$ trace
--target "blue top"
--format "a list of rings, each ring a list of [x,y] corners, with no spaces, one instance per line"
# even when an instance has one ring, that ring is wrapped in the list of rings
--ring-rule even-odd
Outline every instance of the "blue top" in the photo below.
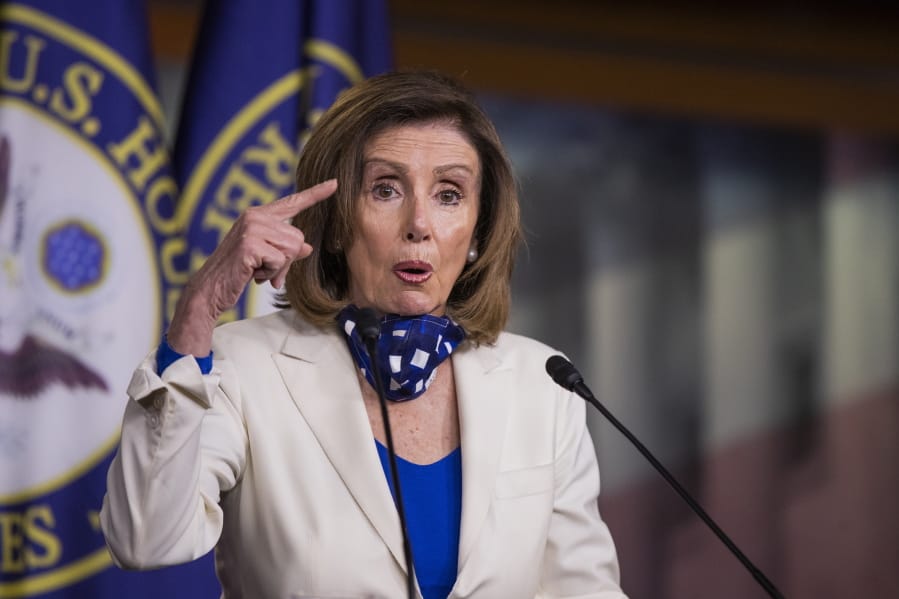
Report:
[[[174,350],[167,342],[166,336],[163,336],[161,343],[158,347],[156,356],[157,362],[157,374],[161,375],[167,367],[185,355]],[[202,374],[208,374],[212,371],[213,358],[213,354],[211,351],[208,356],[202,357],[194,357],[200,369]]]
[[[461,449],[458,448],[437,462],[427,465],[418,465],[397,457],[397,466],[402,488],[402,493],[416,576],[424,599],[446,599],[455,583],[457,575],[461,504],[462,473],[461,466]],[[393,495],[393,486],[387,449],[376,441],[380,461]]]

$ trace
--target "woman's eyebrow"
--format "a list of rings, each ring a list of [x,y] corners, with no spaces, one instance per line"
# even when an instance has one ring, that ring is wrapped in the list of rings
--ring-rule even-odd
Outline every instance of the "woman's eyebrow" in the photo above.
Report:
[[[452,164],[437,167],[432,171],[438,175],[444,174],[450,171],[457,170],[461,170],[471,175],[475,175],[475,171],[469,165],[462,163]]]
[[[364,160],[363,165],[364,169],[368,169],[371,167],[386,166],[392,169],[396,170],[405,175],[408,171],[407,167],[403,164],[399,163],[376,157],[372,157]]]
[[[404,164],[377,157],[366,158],[363,163],[363,168],[367,171],[372,168],[383,167],[387,167],[398,172],[403,175],[408,175],[408,167]],[[473,176],[477,175],[476,170],[469,165],[464,163],[454,163],[446,165],[442,165],[434,168],[432,172],[436,175],[444,175],[453,171],[462,171],[467,174]]]

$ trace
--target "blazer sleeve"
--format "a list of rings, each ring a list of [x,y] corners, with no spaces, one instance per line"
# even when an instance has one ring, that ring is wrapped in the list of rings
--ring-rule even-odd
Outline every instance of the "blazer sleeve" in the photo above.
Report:
[[[551,516],[538,598],[543,599],[567,597],[582,599],[627,599],[619,585],[619,567],[615,548],[610,532],[599,513],[598,500],[600,485],[599,472],[593,443],[586,426],[584,401],[566,391],[561,399],[556,423],[557,455],[555,469],[555,490],[553,511]]]
[[[214,547],[222,532],[223,514],[219,503],[221,495],[236,486],[245,466],[248,444],[242,420],[239,387],[217,359],[210,374],[202,375],[193,357],[185,356],[167,367],[160,377],[155,371],[155,351],[145,359],[135,372],[128,389],[129,398],[123,420],[120,447],[110,466],[107,477],[107,489],[100,515],[101,527],[114,562],[122,568],[147,569],[187,562],[202,556]]]

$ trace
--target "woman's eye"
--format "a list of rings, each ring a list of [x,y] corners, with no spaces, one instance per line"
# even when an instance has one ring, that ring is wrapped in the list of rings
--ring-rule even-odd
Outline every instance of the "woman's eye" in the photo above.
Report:
[[[462,198],[462,194],[458,191],[454,189],[446,189],[439,192],[438,195],[440,202],[446,204],[455,204],[459,202]]]
[[[379,183],[374,186],[372,192],[376,199],[386,200],[394,198],[398,193],[396,189],[390,185],[385,183]]]

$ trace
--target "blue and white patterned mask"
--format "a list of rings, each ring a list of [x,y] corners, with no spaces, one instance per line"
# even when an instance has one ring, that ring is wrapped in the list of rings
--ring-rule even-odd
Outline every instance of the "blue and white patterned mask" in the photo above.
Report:
[[[387,399],[394,401],[405,401],[417,398],[428,388],[435,376],[437,366],[452,354],[465,337],[464,329],[448,318],[425,315],[410,317],[387,315],[382,318],[377,345],[377,360]],[[376,389],[371,362],[362,339],[356,327],[358,308],[351,303],[338,314],[337,319],[346,336],[350,351],[369,384]]]

